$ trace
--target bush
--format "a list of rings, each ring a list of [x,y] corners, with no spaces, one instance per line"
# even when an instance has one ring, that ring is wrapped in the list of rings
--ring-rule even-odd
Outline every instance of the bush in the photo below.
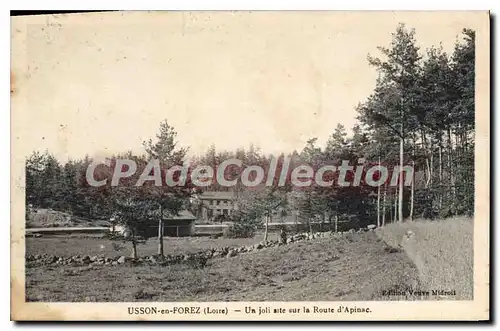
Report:
[[[250,238],[254,237],[256,228],[254,225],[248,224],[235,223],[235,224],[229,226],[223,230],[223,236],[227,238]]]

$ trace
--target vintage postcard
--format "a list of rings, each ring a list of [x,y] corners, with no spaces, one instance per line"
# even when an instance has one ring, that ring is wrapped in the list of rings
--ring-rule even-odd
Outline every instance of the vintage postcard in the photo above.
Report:
[[[204,12],[173,11],[123,12],[11,16],[11,320],[153,320],[178,321],[283,320],[336,321],[489,320],[489,306],[490,54],[490,12],[473,11],[433,12],[226,11]]]

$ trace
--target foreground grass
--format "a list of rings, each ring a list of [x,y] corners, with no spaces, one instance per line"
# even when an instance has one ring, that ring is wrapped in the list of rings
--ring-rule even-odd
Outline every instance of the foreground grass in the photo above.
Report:
[[[453,218],[439,221],[421,221],[399,224],[392,224],[377,230],[377,234],[385,241],[392,246],[402,248],[417,267],[422,289],[455,291],[457,296],[443,296],[440,299],[473,300],[473,220],[469,218]]]
[[[127,265],[84,267],[50,266],[26,268],[26,301],[57,301],[62,302],[85,301],[295,301],[366,300],[401,300],[398,296],[384,296],[383,291],[408,288],[418,288],[418,274],[414,265],[402,251],[388,249],[387,245],[372,232],[337,237],[316,239],[244,254],[231,258],[211,259],[203,270],[185,264],[166,266],[133,266]]]

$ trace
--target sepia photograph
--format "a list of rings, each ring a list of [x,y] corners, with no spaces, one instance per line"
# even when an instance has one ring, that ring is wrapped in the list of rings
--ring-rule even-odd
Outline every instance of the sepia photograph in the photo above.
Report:
[[[490,17],[487,11],[395,12],[334,11],[111,11],[11,16],[11,295],[13,320],[489,320],[490,138]]]

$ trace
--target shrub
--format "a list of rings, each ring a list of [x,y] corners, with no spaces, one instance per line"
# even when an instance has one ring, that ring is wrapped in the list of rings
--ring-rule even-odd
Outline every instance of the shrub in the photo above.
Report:
[[[113,250],[116,251],[120,251],[124,250],[125,246],[124,248],[124,245],[114,242],[113,241],[112,246]]]
[[[223,234],[224,237],[229,238],[250,238],[254,237],[256,228],[253,224],[248,224],[236,223],[232,225],[231,225],[224,229]]]

